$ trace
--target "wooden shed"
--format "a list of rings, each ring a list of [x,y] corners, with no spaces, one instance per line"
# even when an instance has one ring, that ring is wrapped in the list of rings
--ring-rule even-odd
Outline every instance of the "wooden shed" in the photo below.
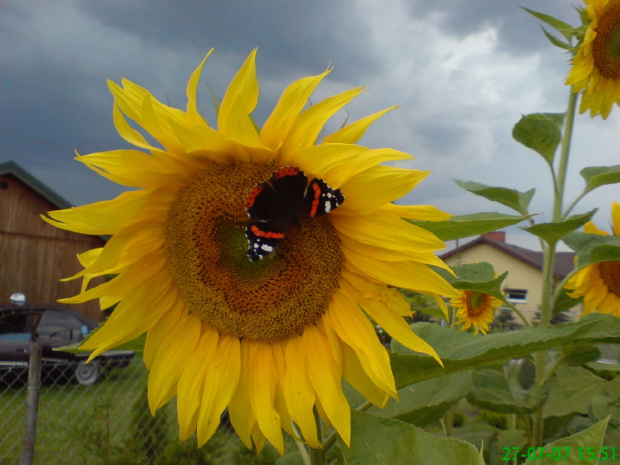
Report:
[[[55,304],[58,299],[75,295],[80,292],[81,280],[60,282],[61,278],[69,277],[81,271],[76,255],[93,248],[102,247],[105,243],[105,238],[78,234],[58,229],[44,222],[39,216],[53,210],[69,208],[70,204],[14,162],[0,163],[0,305],[8,305],[11,293],[21,292],[26,295],[27,303],[46,304]],[[70,306],[99,321],[103,318],[97,300],[83,304]]]

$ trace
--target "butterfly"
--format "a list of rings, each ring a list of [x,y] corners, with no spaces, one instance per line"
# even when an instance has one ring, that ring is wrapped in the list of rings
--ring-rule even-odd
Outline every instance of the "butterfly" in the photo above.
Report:
[[[340,190],[331,188],[325,181],[319,178],[314,178],[308,184],[308,177],[299,167],[287,166],[278,169],[268,181],[259,183],[251,189],[246,199],[245,208],[250,219],[245,232],[248,243],[247,257],[252,261],[258,261],[274,251],[276,246],[283,238],[293,225],[299,227],[301,218],[310,218],[326,214],[343,204],[344,196]]]

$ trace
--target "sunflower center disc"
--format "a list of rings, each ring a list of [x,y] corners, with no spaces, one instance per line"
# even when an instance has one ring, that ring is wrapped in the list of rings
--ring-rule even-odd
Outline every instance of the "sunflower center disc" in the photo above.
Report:
[[[602,280],[609,291],[615,295],[620,298],[620,261],[610,261],[608,262],[601,262],[598,264],[599,272]]]
[[[600,19],[596,31],[596,36],[593,41],[593,54],[595,66],[603,77],[611,79],[616,79],[620,78],[620,4],[611,7]]]
[[[256,262],[250,261],[246,254],[248,246],[244,231],[249,219],[244,207],[245,200],[251,188],[258,183],[269,179],[276,168],[272,165],[249,163],[237,163],[232,165],[213,165],[212,169],[198,173],[185,188],[179,192],[168,213],[165,241],[168,267],[180,292],[192,313],[198,315],[204,323],[224,334],[269,342],[282,340],[302,333],[304,328],[312,324],[328,307],[331,295],[337,290],[343,258],[337,233],[326,216],[302,219],[300,229],[293,226],[276,248],[275,252]]]

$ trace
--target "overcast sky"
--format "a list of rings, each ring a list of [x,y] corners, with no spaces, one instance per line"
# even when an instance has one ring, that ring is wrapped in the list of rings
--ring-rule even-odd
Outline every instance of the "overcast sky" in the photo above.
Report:
[[[321,73],[331,62],[335,69],[320,86],[313,100],[360,85],[370,88],[347,107],[351,121],[395,104],[400,107],[377,122],[361,142],[370,147],[390,146],[411,153],[417,159],[406,166],[433,171],[429,177],[400,203],[432,204],[455,214],[509,210],[459,189],[452,178],[525,190],[537,188],[531,211],[542,213],[537,221],[549,221],[551,190],[547,167],[539,157],[511,139],[511,129],[523,113],[564,111],[569,90],[562,84],[569,69],[568,56],[550,44],[541,32],[540,22],[523,11],[519,5],[542,11],[576,25],[578,18],[571,0],[369,0],[349,1],[319,0],[170,1],[166,0],[104,1],[2,0],[0,6],[0,162],[13,160],[71,203],[78,205],[114,197],[122,190],[73,160],[75,148],[82,154],[127,147],[112,125],[112,100],[105,79],[118,82],[124,77],[150,90],[159,100],[184,109],[186,80],[211,47],[216,47],[206,66],[199,89],[199,106],[208,117],[212,112],[207,84],[220,98],[234,74],[254,47],[259,46],[257,64],[261,95],[255,118],[262,124],[287,84],[303,76]],[[566,196],[571,201],[584,186],[578,173],[584,166],[620,164],[618,144],[620,113],[616,107],[607,121],[578,116]],[[600,207],[595,219],[600,228],[609,229],[611,200],[620,201],[620,188],[608,186],[587,196],[575,212]],[[538,241],[516,228],[509,228],[507,238],[510,243],[535,248]],[[337,113],[331,127],[341,124],[347,113]]]

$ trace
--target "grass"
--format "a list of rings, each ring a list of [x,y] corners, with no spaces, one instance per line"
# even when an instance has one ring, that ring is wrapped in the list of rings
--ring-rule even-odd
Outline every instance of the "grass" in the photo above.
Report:
[[[152,417],[148,408],[146,387],[148,374],[138,351],[129,367],[113,371],[106,379],[92,386],[83,386],[71,383],[43,384],[40,393],[34,460],[34,464],[59,465],[135,465],[142,464],[165,465],[205,465],[244,464],[267,465],[274,463],[280,455],[267,443],[261,454],[246,449],[236,435],[225,428],[220,428],[214,437],[199,450],[194,437],[185,443],[179,443],[175,401],[169,403]],[[0,465],[17,465],[21,449],[27,391],[24,383],[0,387]],[[287,441],[287,451],[296,449],[291,440]]]

